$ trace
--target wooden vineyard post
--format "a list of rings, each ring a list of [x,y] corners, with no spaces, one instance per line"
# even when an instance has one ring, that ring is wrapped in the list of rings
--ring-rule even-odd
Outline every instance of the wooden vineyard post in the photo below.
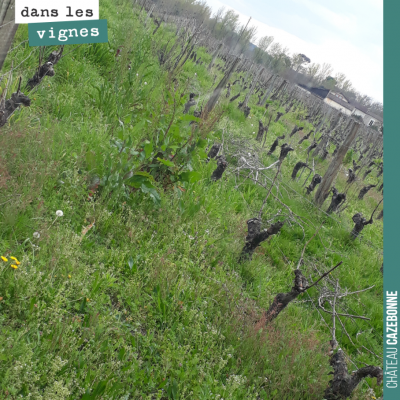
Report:
[[[15,0],[2,0],[0,7],[0,71],[2,67],[18,27],[18,24],[14,24],[15,14]]]
[[[229,69],[215,89],[213,93],[207,103],[204,110],[205,114],[207,114],[212,111],[218,100],[222,91],[225,87],[228,82],[231,75],[235,69],[241,57],[237,57],[232,63]]]
[[[360,124],[354,121],[349,133],[345,139],[343,143],[337,152],[335,157],[330,164],[321,182],[315,195],[315,201],[318,206],[322,206],[322,205],[327,197],[333,181],[336,177],[343,160],[346,154],[350,148],[357,134]]]

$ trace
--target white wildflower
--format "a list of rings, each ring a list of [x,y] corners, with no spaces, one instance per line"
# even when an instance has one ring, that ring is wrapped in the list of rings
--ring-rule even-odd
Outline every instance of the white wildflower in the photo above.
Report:
[[[145,85],[147,85],[147,82],[144,82]]]
[[[62,217],[64,215],[62,210],[57,210],[56,213],[57,218],[58,217]]]
[[[33,236],[35,239],[39,239],[40,237],[40,233],[39,232],[35,232],[34,231]]]

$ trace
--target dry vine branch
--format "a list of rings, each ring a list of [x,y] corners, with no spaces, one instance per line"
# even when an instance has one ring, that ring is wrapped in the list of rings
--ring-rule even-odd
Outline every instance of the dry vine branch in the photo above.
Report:
[[[263,202],[260,210],[258,216],[259,220],[261,218],[263,209],[271,192],[277,178],[281,169],[282,162],[280,161],[278,164],[278,168],[272,183],[266,197],[265,198]]]
[[[260,321],[263,325],[267,324],[278,316],[280,312],[284,310],[289,303],[294,300],[302,293],[314,286],[322,279],[335,269],[342,264],[342,261],[322,275],[319,279],[310,285],[308,285],[308,282],[299,269],[294,270],[295,277],[294,280],[294,285],[290,292],[277,294],[274,299],[268,310],[263,313],[263,317]]]
[[[307,246],[318,233],[322,226],[325,222],[326,221],[323,221],[314,234],[305,245],[303,248],[300,258],[297,265],[296,269],[300,269],[299,268],[303,262],[303,258],[305,250]]]

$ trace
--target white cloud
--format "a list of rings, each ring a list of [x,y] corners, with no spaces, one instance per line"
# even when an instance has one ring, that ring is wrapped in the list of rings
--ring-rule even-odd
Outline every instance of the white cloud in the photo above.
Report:
[[[311,43],[304,40],[297,36],[278,28],[270,26],[255,19],[251,19],[251,24],[257,27],[257,37],[268,35],[274,36],[275,40],[288,48],[291,53],[302,53],[307,55],[311,60],[311,62],[331,64],[335,73],[340,72],[344,73],[357,90],[370,96],[379,101],[383,101],[383,46],[370,45],[367,52],[363,51],[348,41],[344,40],[325,30],[318,43]],[[226,6],[218,0],[207,0],[207,3],[215,10],[224,5],[228,10],[233,8]],[[234,11],[239,14],[241,23],[247,23],[249,16],[241,13],[236,10]],[[343,23],[344,19],[341,21],[339,16],[334,23],[338,25]],[[299,0],[306,3],[309,0]],[[371,0],[369,1],[379,2],[379,0]],[[323,13],[324,11],[317,11]]]

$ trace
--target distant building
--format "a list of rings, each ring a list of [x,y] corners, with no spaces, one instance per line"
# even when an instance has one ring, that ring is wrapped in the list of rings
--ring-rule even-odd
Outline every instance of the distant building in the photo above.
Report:
[[[324,99],[324,103],[325,102],[334,108],[341,111],[344,114],[349,116],[353,114],[354,110],[354,106],[352,106],[344,95],[335,92],[329,91],[328,96]]]
[[[366,107],[355,101],[350,101],[341,93],[326,89],[322,87],[317,88],[313,87],[308,87],[301,84],[296,85],[302,90],[306,91],[314,95],[319,98],[332,107],[340,111],[344,114],[350,116],[352,115],[361,117],[364,124],[368,126],[375,126],[379,128],[383,126],[383,118],[376,114],[368,110]]]
[[[308,86],[301,84],[296,85],[301,89],[309,92],[319,98],[323,100],[325,99],[329,92],[329,89],[327,89],[320,87],[319,88],[313,87],[306,87]]]

